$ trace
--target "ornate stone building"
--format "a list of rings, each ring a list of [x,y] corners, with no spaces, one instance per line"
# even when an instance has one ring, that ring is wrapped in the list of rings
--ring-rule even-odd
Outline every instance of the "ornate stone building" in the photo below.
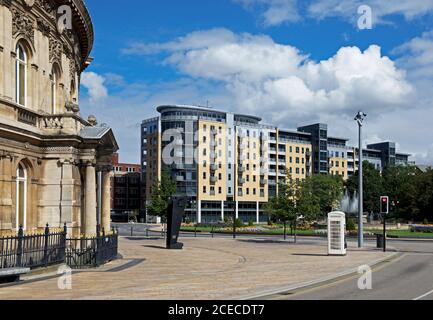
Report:
[[[110,178],[112,154],[119,149],[111,128],[104,125],[99,126],[93,116],[86,120],[80,116],[79,93],[80,75],[91,61],[89,56],[93,43],[93,26],[87,9],[82,0],[0,0],[0,230],[15,230],[21,225],[29,232],[43,227],[48,223],[52,226],[61,226],[66,222],[73,234],[94,234],[99,223],[107,230],[110,226]],[[72,17],[72,29],[63,29],[58,26],[62,11],[57,9],[63,5],[69,6]]]

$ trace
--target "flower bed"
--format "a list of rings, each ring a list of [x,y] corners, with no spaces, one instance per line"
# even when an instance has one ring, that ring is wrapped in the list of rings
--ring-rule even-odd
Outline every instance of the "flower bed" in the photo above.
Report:
[[[433,233],[433,225],[411,225],[410,227],[410,231],[414,233],[416,232],[423,233]]]

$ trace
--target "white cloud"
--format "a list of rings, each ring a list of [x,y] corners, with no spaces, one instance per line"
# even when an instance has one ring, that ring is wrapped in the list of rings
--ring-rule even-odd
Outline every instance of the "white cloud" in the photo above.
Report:
[[[320,121],[329,124],[330,134],[349,138],[356,145],[357,127],[352,118],[360,108],[368,113],[364,130],[367,143],[382,140],[397,141],[401,147],[400,151],[411,153],[422,163],[433,163],[433,158],[425,149],[433,140],[433,132],[430,128],[433,112],[429,103],[432,99],[431,89],[421,92],[427,80],[415,81],[416,66],[429,67],[428,59],[422,64],[411,63],[412,69],[406,66],[425,51],[417,48],[425,48],[428,55],[428,46],[414,45],[428,39],[428,34],[397,49],[402,58],[396,62],[383,55],[379,46],[373,45],[363,51],[356,47],[343,47],[328,59],[314,61],[295,47],[276,43],[269,37],[261,35],[237,34],[225,29],[195,32],[166,43],[136,43],[125,49],[124,53],[140,55],[157,55],[162,64],[169,66],[184,74],[185,78],[175,82],[142,86],[138,84],[127,84],[119,96],[108,98],[109,109],[104,114],[109,124],[113,123],[118,133],[122,150],[134,157],[138,157],[139,129],[136,130],[135,143],[131,143],[131,125],[138,129],[141,119],[155,115],[155,107],[160,104],[174,103],[189,104],[206,104],[206,100],[210,100],[210,104],[222,109],[262,116],[266,122],[289,128]],[[89,102],[89,110],[97,108]]]
[[[399,54],[403,54],[403,57],[397,62],[407,69],[411,70],[411,76],[415,78],[423,79],[428,78],[433,78],[433,29],[432,31],[423,33],[420,37],[417,37],[404,44],[403,44],[394,50],[394,53]]]
[[[285,22],[298,22],[301,18],[298,12],[297,5],[297,0],[235,0],[233,1],[240,4],[244,7],[250,10],[252,10],[258,7],[262,11],[261,17],[265,26],[275,26]]]
[[[381,55],[380,47],[372,46],[363,52],[356,47],[343,47],[330,59],[317,62],[309,59],[295,47],[275,43],[270,37],[247,34],[234,34],[227,30],[209,30],[211,41],[202,42],[207,32],[194,33],[168,43],[146,44],[137,44],[133,47],[143,47],[141,54],[149,54],[148,48],[160,48],[155,53],[162,51],[167,53],[164,63],[172,66],[188,76],[223,83],[237,109],[259,114],[265,108],[270,111],[266,120],[284,122],[300,120],[306,115],[338,112],[351,115],[360,108],[374,114],[379,114],[389,109],[401,107],[412,91],[410,84],[406,81],[404,72],[396,68],[394,62]]]
[[[320,19],[331,17],[341,16],[350,19],[358,19],[357,10],[362,5],[367,5],[371,7],[373,15],[376,19],[376,22],[382,22],[385,17],[392,15],[403,15],[406,20],[411,20],[417,17],[433,13],[433,0],[404,0],[394,1],[372,0],[348,0],[344,1],[334,0],[317,0],[312,2],[308,9],[309,16]]]
[[[269,26],[278,25],[285,22],[296,22],[304,15],[316,19],[322,19],[332,17],[342,17],[354,22],[358,20],[358,8],[362,5],[367,5],[371,7],[376,23],[385,23],[385,18],[391,15],[402,15],[405,19],[409,21],[421,16],[433,13],[433,0],[400,0],[398,1],[390,0],[312,0],[306,6],[306,12],[300,13],[301,9],[299,3],[294,0],[232,0],[242,5],[247,8],[256,7],[260,7],[265,25]]]
[[[87,89],[89,98],[93,102],[100,101],[108,97],[108,90],[104,84],[106,79],[102,76],[94,72],[84,72],[81,76],[81,84]]]

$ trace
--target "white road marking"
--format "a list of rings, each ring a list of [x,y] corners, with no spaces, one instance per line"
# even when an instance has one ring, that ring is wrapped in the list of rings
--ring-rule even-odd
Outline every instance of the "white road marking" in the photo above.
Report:
[[[432,294],[433,294],[433,290],[421,296],[414,299],[412,300],[417,301],[418,301]]]

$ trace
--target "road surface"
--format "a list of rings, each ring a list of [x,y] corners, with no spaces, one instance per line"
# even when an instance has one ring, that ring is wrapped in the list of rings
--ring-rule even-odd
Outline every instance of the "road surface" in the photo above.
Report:
[[[401,255],[396,259],[384,263],[373,269],[372,278],[372,290],[360,290],[358,287],[358,281],[361,275],[356,275],[343,279],[310,288],[263,297],[260,299],[279,300],[433,300],[433,241],[389,241],[389,245],[401,251]]]

